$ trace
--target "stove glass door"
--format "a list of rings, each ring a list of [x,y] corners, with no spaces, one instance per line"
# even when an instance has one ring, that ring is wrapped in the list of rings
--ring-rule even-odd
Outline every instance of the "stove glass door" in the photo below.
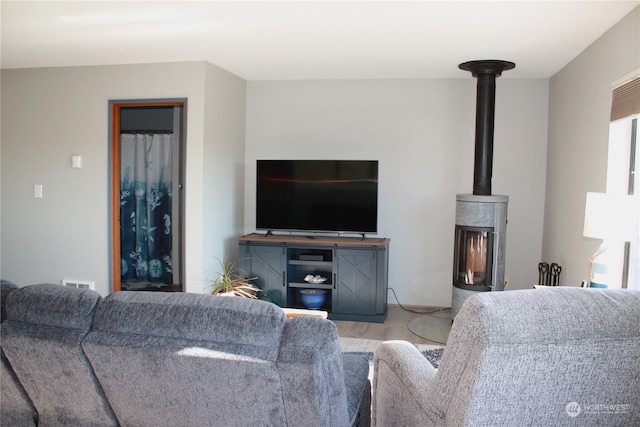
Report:
[[[456,225],[456,231],[454,257],[454,286],[464,289],[479,291],[489,291],[492,282],[493,246],[494,234],[492,228],[472,227]]]

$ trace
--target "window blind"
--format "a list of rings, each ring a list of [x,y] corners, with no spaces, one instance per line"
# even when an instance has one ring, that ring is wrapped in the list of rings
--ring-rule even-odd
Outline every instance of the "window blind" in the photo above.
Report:
[[[613,88],[612,97],[611,122],[617,120],[637,114],[640,114],[640,76],[614,89]]]

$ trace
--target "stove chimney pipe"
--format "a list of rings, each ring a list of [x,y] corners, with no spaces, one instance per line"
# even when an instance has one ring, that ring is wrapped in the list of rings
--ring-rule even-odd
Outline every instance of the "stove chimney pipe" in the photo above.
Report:
[[[477,77],[476,124],[473,195],[491,195],[491,187],[493,152],[494,121],[495,105],[495,78],[500,76],[503,71],[515,68],[515,63],[499,60],[479,60],[466,62],[459,65],[460,70],[470,71],[474,77]]]

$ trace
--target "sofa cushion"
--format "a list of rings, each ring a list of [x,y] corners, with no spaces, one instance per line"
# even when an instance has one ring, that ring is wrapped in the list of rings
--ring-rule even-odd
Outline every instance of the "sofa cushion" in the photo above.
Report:
[[[101,297],[95,291],[75,289],[53,284],[41,284],[24,287],[11,292],[7,299],[7,319],[1,324],[2,348],[17,377],[36,408],[41,425],[72,426],[105,426],[118,425],[80,345],[91,326],[96,305]]]
[[[369,372],[369,363],[367,358],[361,355],[351,354],[343,354],[343,365],[344,379],[347,397],[347,404],[350,422],[350,426],[357,422],[360,425],[369,425],[371,413],[371,385],[368,378]]]
[[[1,361],[0,370],[0,400],[2,403],[0,406],[0,422],[5,425],[18,426],[34,426],[37,415],[30,400],[16,376],[5,355],[3,350],[0,350],[0,357]],[[6,300],[9,293],[19,288],[13,282],[5,280],[0,280],[0,287],[1,322],[6,319]]]
[[[81,290],[54,284],[45,283],[27,286],[11,293],[8,298],[7,315],[13,321],[33,325],[42,325],[50,327],[67,328],[82,331],[88,331],[91,327],[96,306],[100,296],[97,292],[88,290]]]
[[[24,389],[18,380],[3,352],[0,363],[0,390],[1,388],[0,423],[4,426],[18,427],[25,426],[36,426],[37,415],[33,406]]]
[[[256,300],[230,297],[214,297],[210,295],[186,293],[140,292],[119,292],[107,296],[99,305],[95,318],[93,330],[127,334],[149,335],[187,339],[233,343],[237,345],[257,345],[279,343],[286,318],[281,309],[275,305]]]
[[[351,425],[357,417],[364,389],[368,387],[368,360],[363,356],[345,356],[341,353],[336,325],[331,321],[314,317],[298,317],[287,322],[278,364],[283,380],[287,385],[284,391],[285,404],[288,425]]]
[[[0,281],[0,322],[4,321],[6,317],[6,299],[9,293],[18,288],[18,286],[12,282],[4,279]]]
[[[276,364],[286,317],[280,308],[267,302],[234,297],[215,297],[208,295],[181,293],[120,292],[106,297],[97,309],[94,329],[83,342],[83,347],[121,424],[143,426],[208,425],[285,425],[281,380]]]

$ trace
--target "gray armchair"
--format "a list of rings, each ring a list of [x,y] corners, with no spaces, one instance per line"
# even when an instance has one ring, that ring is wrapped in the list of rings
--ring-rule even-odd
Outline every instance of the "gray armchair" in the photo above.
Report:
[[[640,425],[640,291],[591,289],[558,287],[550,289],[482,293],[469,298],[456,316],[442,360],[437,370],[411,345],[405,342],[386,342],[375,348],[374,363],[372,424],[380,426],[561,425]]]

